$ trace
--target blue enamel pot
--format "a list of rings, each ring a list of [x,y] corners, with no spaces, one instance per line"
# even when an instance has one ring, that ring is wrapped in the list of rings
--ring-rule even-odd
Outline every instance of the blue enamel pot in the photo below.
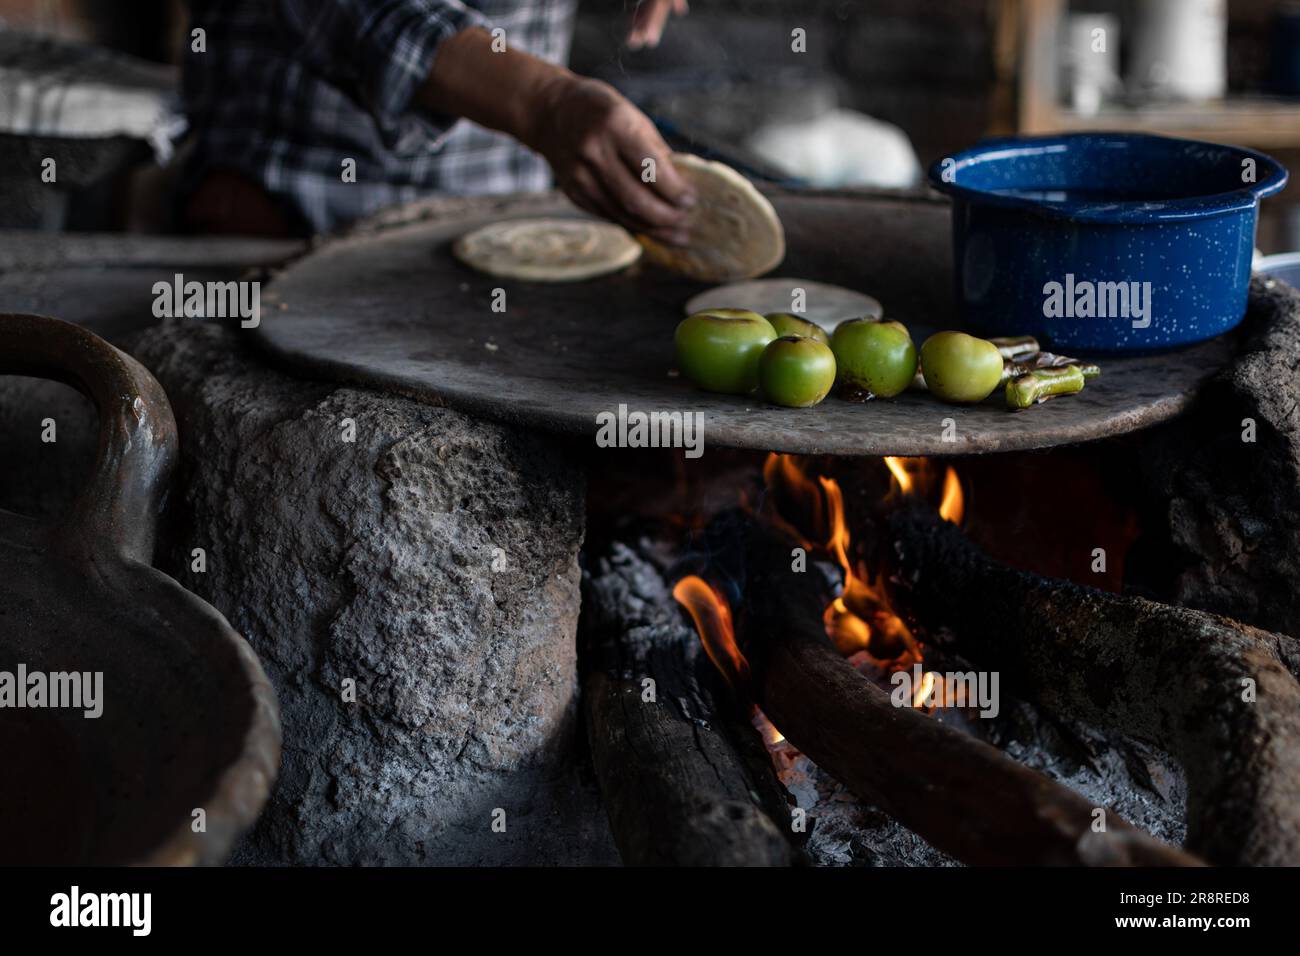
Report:
[[[929,182],[952,197],[956,293],[962,320],[970,331],[986,336],[1031,334],[1061,351],[1130,351],[1162,349],[1208,339],[1235,327],[1245,315],[1259,200],[1285,187],[1287,170],[1267,155],[1241,148],[1140,134],[1082,133],[1038,137],[990,140],[932,165]]]

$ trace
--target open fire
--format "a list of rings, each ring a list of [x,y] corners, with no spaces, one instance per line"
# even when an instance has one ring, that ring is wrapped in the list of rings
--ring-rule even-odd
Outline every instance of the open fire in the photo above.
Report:
[[[617,791],[618,829],[636,858],[659,859],[658,846],[691,847],[690,856],[763,863],[783,853],[779,835],[801,813],[810,825],[796,849],[822,865],[1036,864],[1185,866],[1247,858],[1290,858],[1297,684],[1268,636],[1210,615],[1039,573],[1034,565],[1061,540],[1060,494],[1039,499],[1039,490],[1077,489],[1079,482],[1057,483],[1047,465],[1076,474],[1076,459],[1029,460],[1014,486],[970,461],[960,477],[943,459],[897,458],[850,461],[774,454],[722,461],[703,486],[640,497],[653,503],[651,517],[625,524],[589,561],[590,639],[602,662],[592,682],[592,740],[603,782]],[[1008,500],[1033,506],[1012,526],[1025,538],[1012,565],[990,555],[979,543],[991,516],[1003,527]],[[1222,740],[1197,717],[1209,705],[1243,757],[1233,769],[1224,766]],[[1247,703],[1235,689],[1243,672],[1269,691]],[[1248,844],[1221,836],[1226,824],[1239,834],[1265,833],[1281,842]],[[646,788],[655,788],[665,815],[643,818]],[[626,709],[649,686],[667,706]],[[743,810],[744,826],[718,831],[718,819]],[[1085,555],[1096,537],[1063,536]],[[779,792],[761,799],[763,773]],[[777,832],[756,823],[751,811],[767,816]]]
[[[911,694],[913,707],[929,710],[944,704],[960,706],[965,702],[944,700],[946,684],[923,666],[925,649],[890,602],[884,569],[871,568],[855,547],[849,528],[843,491],[834,478],[812,474],[810,462],[791,455],[770,454],[763,467],[766,493],[759,516],[780,526],[802,543],[805,554],[791,556],[795,563],[817,554],[833,560],[843,577],[842,589],[826,606],[822,618],[827,637],[855,668],[883,683],[895,672],[914,671],[921,675]],[[672,594],[690,613],[707,654],[733,689],[746,686],[749,666],[736,641],[731,608],[719,590],[697,575],[686,576],[677,583]],[[928,459],[887,457],[883,460],[891,476],[887,498],[916,497],[926,501],[938,497],[938,513],[944,520],[960,525],[964,515],[964,494],[954,468],[947,466],[941,470]],[[754,719],[770,745],[784,739],[759,711]]]
[[[1019,700],[1000,701],[997,668],[968,666],[964,624],[951,618],[937,624],[915,600],[916,582],[897,548],[916,546],[915,533],[960,538],[968,493],[952,467],[925,458],[889,458],[849,471],[824,459],[773,454],[764,460],[762,492],[736,511],[720,512],[702,532],[704,566],[687,559],[693,573],[677,581],[670,596],[688,612],[703,650],[766,745],[773,771],[801,812],[813,813],[821,826],[817,853],[840,859],[845,839],[866,859],[917,860],[905,834],[914,833],[941,855],[928,862],[1195,865],[1200,862],[1094,803],[1061,779],[1014,742],[1039,720]],[[1108,769],[1080,782],[1086,788],[1124,771]],[[883,813],[895,830],[870,822],[870,813]],[[1106,830],[1095,830],[1097,814],[1106,812]],[[1145,803],[1125,803],[1125,808],[1145,814]]]

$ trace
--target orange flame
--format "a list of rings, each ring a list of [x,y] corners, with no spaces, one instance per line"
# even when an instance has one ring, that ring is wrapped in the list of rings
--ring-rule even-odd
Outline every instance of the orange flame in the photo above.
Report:
[[[939,508],[939,515],[943,520],[960,525],[964,516],[964,496],[960,482],[953,468],[947,467],[945,475],[942,498]]]
[[[909,458],[887,457],[884,460],[900,493],[904,495],[924,495],[930,493],[936,478],[935,470],[926,458]],[[945,468],[941,501],[938,508],[941,519],[960,525],[964,514],[964,496],[960,481],[954,469],[950,466]]]
[[[908,469],[918,461],[924,461],[924,459],[910,459],[886,456],[883,460],[891,473],[901,493],[905,495],[912,493],[913,483],[913,478]]]
[[[774,518],[786,529],[814,547],[828,531],[825,498],[816,485],[806,479],[796,457],[789,455],[769,454],[763,468],[765,486],[775,499]]]
[[[913,707],[920,707],[929,699],[932,692],[935,688],[935,675],[933,671],[928,671],[923,673],[920,684],[914,692],[912,703]]]
[[[824,477],[818,477],[826,505],[826,512],[829,518],[830,536],[825,545],[847,574],[851,573],[851,564],[848,552],[851,542],[851,537],[848,530],[842,493],[837,481]]]
[[[825,517],[825,530],[822,539],[816,541],[839,565],[845,577],[842,593],[828,604],[823,616],[826,632],[838,650],[847,657],[863,651],[887,671],[908,667],[921,659],[921,650],[906,625],[893,610],[883,589],[852,556],[852,544],[842,490],[835,480],[819,475],[815,482],[807,477],[797,460],[787,455],[770,455],[763,471],[780,500],[805,502],[814,494],[822,503],[820,507],[804,506],[804,510]],[[923,459],[886,458],[886,463],[900,489],[912,489],[925,463]]]
[[[733,689],[741,689],[749,681],[749,664],[735,641],[735,632],[730,607],[724,597],[710,584],[698,576],[690,575],[678,581],[673,590],[673,596],[691,615],[706,652],[713,664],[723,675]]]
[[[790,455],[771,454],[764,464],[764,477],[774,508],[773,519],[797,532],[810,546],[822,548],[841,568],[844,579],[843,591],[826,606],[822,619],[828,636],[841,653],[885,673],[911,668],[922,663],[922,649],[900,616],[894,610],[881,580],[874,580],[866,567],[854,557],[843,494],[838,482],[825,476],[807,477],[802,461]],[[677,583],[672,594],[690,613],[709,657],[735,689],[749,682],[749,665],[736,643],[730,607],[718,591],[698,576],[688,576]],[[885,457],[884,462],[892,477],[891,494],[932,497],[937,485],[937,471],[926,458]],[[955,471],[949,466],[944,472],[939,514],[945,520],[960,524],[964,513],[964,493]],[[913,693],[913,706],[928,709],[945,694],[933,672],[923,672],[921,682]],[[770,748],[783,745],[779,732],[768,723],[761,729]]]

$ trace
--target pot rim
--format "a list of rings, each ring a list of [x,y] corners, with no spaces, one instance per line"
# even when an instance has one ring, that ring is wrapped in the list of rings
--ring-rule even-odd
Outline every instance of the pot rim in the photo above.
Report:
[[[1254,209],[1260,199],[1282,190],[1290,176],[1283,165],[1265,153],[1232,145],[1143,133],[1097,131],[986,139],[969,148],[935,161],[928,170],[928,181],[937,190],[969,202],[1025,211],[1045,218],[1080,222],[1126,224],[1158,223],[1205,218]],[[1048,203],[1028,197],[1005,195],[944,180],[945,168],[959,170],[1014,155],[1029,155],[1064,151],[1083,144],[1096,148],[1118,145],[1139,147],[1153,143],[1180,143],[1229,152],[1256,161],[1257,181],[1240,189],[1213,194],[1179,197],[1157,202],[1137,202],[1069,201]],[[944,167],[950,159],[955,165]]]

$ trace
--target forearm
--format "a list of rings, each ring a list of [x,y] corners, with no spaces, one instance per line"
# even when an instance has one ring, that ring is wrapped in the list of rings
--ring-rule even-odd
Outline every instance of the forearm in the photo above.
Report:
[[[666,242],[680,244],[686,240],[686,210],[693,202],[691,187],[672,166],[671,152],[649,119],[609,84],[583,77],[517,49],[492,50],[493,37],[484,29],[472,26],[458,31],[440,43],[428,74],[413,96],[416,107],[438,117],[461,117],[512,136],[547,159],[561,189],[582,209]],[[655,175],[642,179],[645,169],[654,169]]]
[[[510,47],[498,52],[492,49],[493,37],[484,29],[470,28],[456,34],[441,44],[429,75],[416,92],[416,102],[423,109],[440,114],[466,118],[480,125],[503,132],[532,147],[537,141],[536,123],[544,111],[541,105],[557,86],[573,79],[573,75],[566,69]]]

